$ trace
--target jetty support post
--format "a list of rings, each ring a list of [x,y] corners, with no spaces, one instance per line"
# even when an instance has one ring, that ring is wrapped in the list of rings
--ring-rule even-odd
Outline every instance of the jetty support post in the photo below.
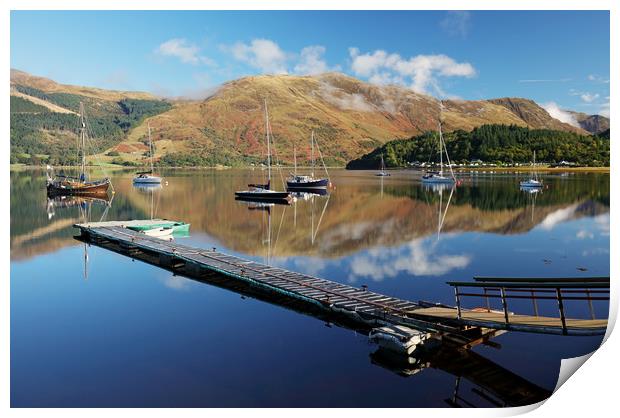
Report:
[[[509,320],[508,313],[506,297],[505,290],[502,286],[502,288],[500,288],[500,292],[503,310],[504,314],[505,322],[507,324],[509,324]]]
[[[460,300],[459,287],[457,286],[455,286],[455,297],[457,308],[457,319],[462,319],[461,310]]]
[[[556,292],[560,317],[562,325],[562,331],[564,335],[567,335],[567,332],[566,321],[563,302],[561,290],[560,288],[556,288]]]

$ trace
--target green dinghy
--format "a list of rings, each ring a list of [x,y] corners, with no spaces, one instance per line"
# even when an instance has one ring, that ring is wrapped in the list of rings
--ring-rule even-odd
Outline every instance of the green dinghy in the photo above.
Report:
[[[173,234],[188,234],[189,232],[190,225],[189,223],[174,221],[169,221],[161,220],[163,221],[139,225],[133,225],[127,226],[127,228],[135,231],[140,232],[161,228],[173,228]]]

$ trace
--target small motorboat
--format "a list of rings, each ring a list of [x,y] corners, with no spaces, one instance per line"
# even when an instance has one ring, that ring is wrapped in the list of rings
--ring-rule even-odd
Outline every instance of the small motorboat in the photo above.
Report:
[[[406,354],[410,354],[419,346],[432,339],[431,333],[421,332],[410,328],[399,325],[391,325],[372,329],[369,334],[369,340],[377,344],[381,347],[396,352]]]

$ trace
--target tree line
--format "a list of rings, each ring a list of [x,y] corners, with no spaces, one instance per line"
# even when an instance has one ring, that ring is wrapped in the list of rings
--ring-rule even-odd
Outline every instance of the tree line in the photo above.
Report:
[[[535,150],[537,161],[551,163],[566,161],[585,166],[610,166],[610,147],[609,130],[598,135],[580,135],[575,133],[548,129],[533,129],[512,125],[483,125],[471,131],[458,130],[444,134],[445,143],[452,162],[464,163],[476,160],[499,164],[527,163],[531,161]],[[404,167],[413,162],[439,162],[438,132],[430,131],[411,138],[390,141],[367,154],[348,163],[347,169],[375,169],[379,167],[382,155],[388,168]]]

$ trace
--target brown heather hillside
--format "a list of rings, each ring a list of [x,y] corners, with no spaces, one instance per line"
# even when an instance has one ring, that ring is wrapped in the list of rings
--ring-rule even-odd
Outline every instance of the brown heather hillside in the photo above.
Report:
[[[85,87],[61,84],[47,78],[32,75],[16,69],[10,69],[10,78],[11,86],[18,85],[30,87],[40,90],[46,93],[64,93],[80,95],[108,101],[118,101],[124,99],[158,99],[154,95],[144,92],[118,91],[89,87]]]
[[[197,156],[203,161],[227,164],[245,164],[259,161],[265,154],[263,100],[267,100],[277,156],[288,164],[293,162],[293,148],[297,148],[298,163],[308,158],[310,133],[314,130],[327,163],[341,165],[368,152],[387,141],[399,138],[408,138],[426,131],[437,129],[440,105],[436,98],[416,93],[409,89],[397,86],[377,86],[340,73],[327,73],[315,76],[267,75],[247,77],[225,83],[211,96],[199,101],[185,100],[174,101],[172,109],[147,119],[130,130],[121,141],[96,158],[100,161],[111,161],[116,158],[129,161],[146,163],[145,157],[146,121],[151,123],[157,159],[169,154]],[[443,121],[445,131],[460,129],[468,131],[483,124],[512,124],[534,128],[548,128],[587,134],[585,130],[560,122],[531,100],[515,98],[476,101],[456,100],[444,101]],[[60,92],[81,95],[112,102],[125,98],[154,99],[149,93],[111,91],[100,89],[63,85],[45,78],[33,76],[17,70],[11,70],[11,84],[32,87],[49,93]],[[104,156],[109,151],[117,151],[121,156]]]
[[[550,116],[548,112],[532,100],[520,98],[500,98],[488,100],[488,102],[505,107],[526,123],[528,127],[536,129],[550,129],[566,131],[570,131],[582,134],[588,134],[583,130],[562,122]]]
[[[609,118],[599,115],[590,115],[580,112],[567,111],[572,114],[576,119],[581,127],[585,130],[593,134],[600,133],[610,128],[610,122]]]
[[[263,100],[267,99],[278,156],[288,163],[292,162],[294,147],[298,150],[298,158],[303,159],[309,152],[309,134],[314,129],[324,155],[332,163],[341,164],[395,138],[407,138],[438,127],[439,101],[433,97],[416,93],[403,87],[373,85],[339,73],[327,73],[317,76],[268,75],[248,77],[226,83],[215,93],[203,101],[178,103],[172,110],[149,119],[155,135],[158,157],[174,152],[202,155],[226,155],[233,159],[245,156],[259,157],[264,154],[264,135]],[[446,130],[464,129],[469,130],[484,124],[513,124],[538,128],[547,128],[586,133],[582,130],[556,120],[533,101],[524,99],[498,99],[485,101],[445,100],[443,117]],[[143,141],[146,129],[137,129],[127,138],[124,149],[131,149]],[[122,155],[130,160],[138,152]]]

